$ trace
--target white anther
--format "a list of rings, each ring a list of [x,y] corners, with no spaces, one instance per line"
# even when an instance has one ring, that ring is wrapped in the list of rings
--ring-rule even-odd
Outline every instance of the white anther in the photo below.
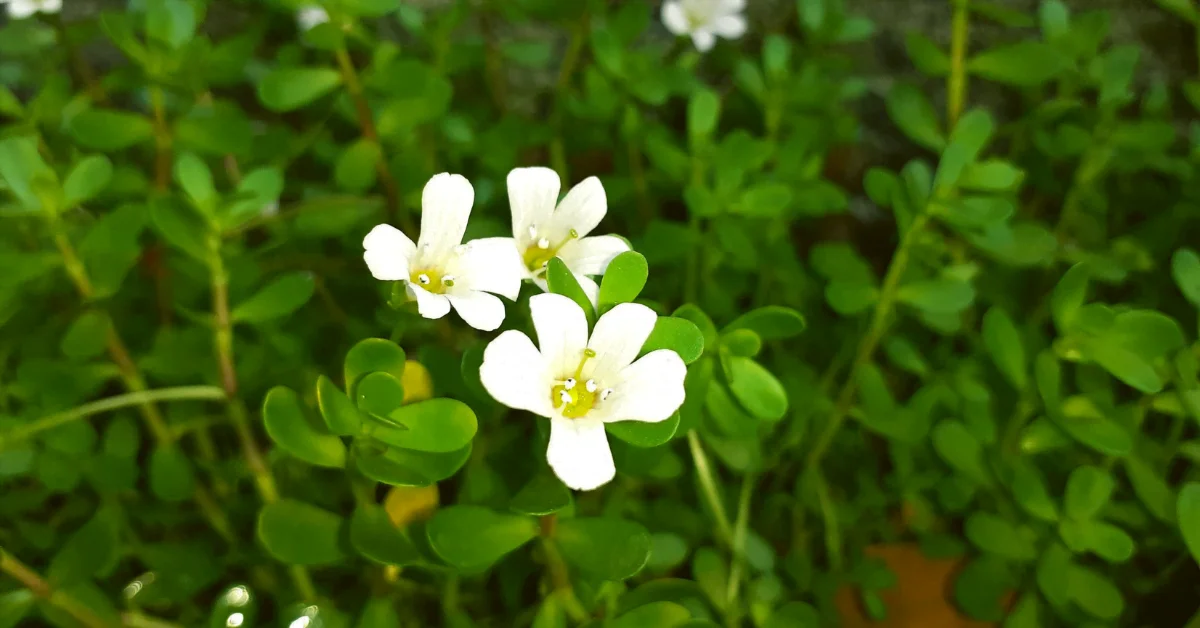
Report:
[[[569,404],[572,402],[572,398],[570,394],[564,390],[565,391],[560,391],[560,401],[564,404]]]
[[[608,388],[601,392],[600,398],[602,402],[605,400],[613,393],[613,388]]]
[[[537,241],[537,245],[539,249],[548,249],[550,245],[549,239],[543,237]]]
[[[598,385],[594,379],[589,379],[585,384],[586,391],[590,393],[595,393],[598,388]]]
[[[566,390],[570,390],[574,388],[576,384],[576,380],[573,378],[567,378],[564,382],[564,387]]]
[[[418,281],[423,285],[430,285],[431,281],[430,277],[426,274],[423,273],[418,275]]]
[[[538,233],[537,230],[536,225],[530,225],[528,229],[528,234],[531,239],[537,238]]]

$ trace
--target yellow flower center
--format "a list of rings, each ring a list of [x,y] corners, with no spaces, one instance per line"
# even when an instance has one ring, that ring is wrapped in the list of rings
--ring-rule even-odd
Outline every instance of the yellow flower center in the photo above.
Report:
[[[597,382],[593,379],[581,381],[584,366],[588,360],[596,356],[595,350],[585,349],[584,354],[573,376],[565,379],[553,386],[551,390],[551,399],[553,407],[560,410],[565,418],[575,419],[583,417],[596,406],[598,402],[603,401],[612,393],[611,389],[600,390]]]
[[[536,275],[544,271],[548,264],[567,243],[579,237],[577,230],[571,229],[567,237],[556,245],[552,245],[548,238],[543,237],[537,238],[535,229],[531,228],[532,243],[526,249],[523,255],[523,260],[529,271]]]
[[[432,293],[441,294],[445,293],[446,289],[454,286],[455,280],[454,276],[443,274],[436,269],[429,268],[415,270],[411,272],[409,281]]]

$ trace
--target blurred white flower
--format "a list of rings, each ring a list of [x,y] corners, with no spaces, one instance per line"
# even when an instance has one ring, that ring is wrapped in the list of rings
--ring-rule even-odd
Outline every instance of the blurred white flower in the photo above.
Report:
[[[0,0],[0,4],[7,4],[7,12],[11,19],[21,19],[29,17],[38,12],[49,14],[60,13],[62,6],[62,0]]]
[[[613,257],[630,249],[625,241],[615,236],[587,236],[599,223],[608,211],[605,190],[597,177],[589,177],[572,188],[559,203],[560,179],[554,170],[542,167],[512,169],[507,178],[508,193],[512,215],[513,242],[523,261],[524,277],[533,280],[543,291],[547,290],[546,270],[549,260],[558,257],[563,261],[593,303],[598,299],[599,287],[588,275],[602,275]]]
[[[484,238],[461,244],[474,199],[473,187],[463,176],[443,173],[432,177],[423,190],[421,228],[417,244],[391,225],[377,225],[364,239],[364,258],[373,276],[380,280],[405,282],[409,297],[416,300],[420,315],[432,319],[442,318],[453,307],[471,327],[489,332],[499,327],[505,316],[504,304],[491,292],[515,301],[519,293],[522,278],[521,261],[508,238]]]
[[[529,299],[532,318],[538,339],[538,348],[525,333],[511,329],[501,334],[486,347],[480,373],[481,381],[490,394],[502,404],[550,418],[551,428],[547,457],[549,465],[567,486],[576,490],[593,490],[613,479],[615,468],[603,424],[618,421],[660,422],[667,419],[683,404],[686,367],[677,352],[663,349],[651,352],[634,361],[655,325],[657,315],[643,304],[621,303],[599,318],[589,340],[584,310],[572,300],[559,294],[540,294]]]
[[[745,7],[745,0],[667,0],[662,7],[661,18],[667,29],[675,35],[689,35],[697,49],[703,53],[714,47],[716,37],[731,39],[739,38],[746,32],[746,20],[741,14]]]
[[[301,30],[306,31],[311,29],[320,24],[328,22],[330,18],[325,9],[317,5],[306,5],[297,10],[296,19]]]

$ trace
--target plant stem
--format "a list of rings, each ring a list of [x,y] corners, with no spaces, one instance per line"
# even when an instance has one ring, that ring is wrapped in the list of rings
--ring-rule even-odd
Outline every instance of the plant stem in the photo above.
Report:
[[[363,139],[375,146],[377,150],[376,170],[383,185],[387,201],[389,222],[398,222],[405,231],[414,232],[414,226],[408,212],[402,212],[401,195],[398,184],[392,175],[373,120],[373,116],[354,65],[345,47],[335,50],[335,56],[348,92],[355,106]]]
[[[691,429],[687,435],[688,442],[693,461],[703,494],[713,513],[716,522],[720,540],[726,545],[733,548],[734,534],[718,491],[713,473],[696,431]]]
[[[65,23],[60,14],[55,13],[47,17],[52,21],[58,33],[61,46],[65,50],[71,64],[75,70],[77,80],[82,84],[95,104],[107,104],[107,96],[103,88],[96,80],[92,69],[81,55],[70,39]]]
[[[726,595],[726,607],[731,609],[735,608],[744,563],[746,538],[748,530],[749,508],[752,494],[755,488],[757,477],[752,473],[747,473],[743,478],[739,499],[738,509],[734,529],[730,572]]]
[[[901,241],[891,262],[866,335],[860,342],[846,381],[839,393],[832,416],[806,458],[805,469],[816,469],[849,412],[855,396],[857,377],[860,371],[871,359],[888,326],[889,318],[896,301],[901,279],[908,265],[911,249],[917,237],[923,230],[928,221],[927,215],[922,212],[916,216]]]
[[[161,192],[168,190],[170,181],[172,165],[170,132],[167,124],[163,88],[154,85],[150,89],[150,94],[153,118],[156,154],[155,159],[155,189]]]
[[[566,564],[552,540],[556,525],[557,515],[553,513],[539,518],[539,524],[541,531],[541,544],[554,590],[553,594],[558,596],[563,605],[564,609],[573,620],[581,623],[589,619],[589,614],[577,597],[571,584]]]
[[[649,225],[654,217],[654,208],[650,198],[641,149],[641,147],[631,138],[626,141],[630,174],[633,180],[639,213],[644,227]]]
[[[571,39],[565,52],[556,83],[551,121],[554,134],[550,147],[550,162],[565,186],[569,181],[569,167],[566,156],[563,128],[563,101],[570,86],[571,80],[580,59],[585,40],[589,18],[586,9],[571,34]]]
[[[224,392],[219,388],[211,386],[184,386],[155,390],[148,390],[128,393],[85,404],[69,410],[42,417],[10,431],[0,436],[0,443],[7,445],[18,442],[35,434],[68,423],[94,415],[125,407],[163,401],[196,400],[219,400],[224,398]]]
[[[66,613],[87,628],[111,628],[112,624],[97,616],[95,612],[65,592],[58,590],[33,570],[0,548],[0,571],[7,574],[18,581],[35,595]]]
[[[947,85],[947,112],[948,128],[952,129],[960,116],[965,102],[967,86],[966,75],[966,60],[968,39],[969,11],[967,0],[951,0],[953,7],[950,70]]]

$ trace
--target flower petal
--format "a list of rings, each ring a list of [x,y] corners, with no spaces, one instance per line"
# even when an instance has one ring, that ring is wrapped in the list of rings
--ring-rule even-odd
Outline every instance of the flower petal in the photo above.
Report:
[[[574,273],[574,277],[594,309],[598,307],[599,285],[589,277]]]
[[[508,194],[512,216],[513,237],[522,243],[529,240],[529,226],[548,226],[560,193],[561,185],[558,175],[553,169],[542,167],[514,168],[507,176]]]
[[[747,27],[746,21],[744,17],[740,15],[725,15],[716,19],[713,23],[711,27],[714,33],[719,36],[728,39],[734,39],[739,38],[744,35]]]
[[[62,4],[62,0],[43,0],[41,6],[41,12],[48,14],[52,14],[61,12]]]
[[[657,319],[655,312],[645,305],[634,303],[623,303],[615,306],[598,319],[587,346],[598,354],[590,363],[591,369],[590,373],[606,385],[619,379],[619,373],[633,362],[653,329]]]
[[[551,422],[551,432],[547,454],[548,463],[559,478],[571,489],[583,491],[593,490],[612,480],[615,475],[615,466],[602,422],[592,420],[553,418]]]
[[[8,13],[10,18],[14,19],[22,19],[30,17],[38,11],[38,4],[32,0],[12,0],[8,6]]]
[[[740,13],[744,11],[746,4],[745,0],[719,0],[718,7],[718,11],[727,14]]]
[[[701,29],[691,32],[691,38],[698,51],[705,52],[711,50],[715,43],[715,35],[710,31],[705,29]]]
[[[429,292],[420,286],[412,283],[406,283],[407,291],[410,297],[414,298],[417,302],[419,312],[421,316],[430,319],[438,319],[444,316],[450,311],[451,307],[449,300],[443,295]]]
[[[554,231],[549,238],[556,243],[566,239],[573,228],[580,239],[592,231],[604,217],[607,211],[607,200],[603,186],[599,179],[594,177],[589,177],[572,188],[562,200],[553,216]]]
[[[485,292],[464,289],[455,291],[446,295],[449,302],[464,321],[473,328],[483,331],[492,331],[498,328],[504,320],[505,310],[503,303],[498,297]]]
[[[530,298],[530,308],[541,354],[546,358],[549,376],[553,378],[564,378],[574,373],[581,359],[588,340],[588,332],[586,316],[582,308],[568,297],[552,293],[543,293]]]
[[[552,383],[546,372],[546,360],[524,333],[510,329],[500,334],[485,349],[483,362],[480,369],[480,378],[486,390],[499,402],[509,407],[548,417],[553,416],[553,409],[550,398]]]
[[[473,240],[467,243],[465,252],[453,263],[451,272],[455,275],[456,283],[470,290],[479,290],[499,294],[511,300],[515,301],[519,293],[522,280],[527,274],[514,238],[496,237]]]
[[[390,225],[380,224],[373,228],[363,240],[364,258],[372,274],[376,279],[388,281],[408,280],[410,273],[410,262],[416,251],[416,245],[404,234]]]
[[[630,246],[619,237],[609,235],[588,237],[569,242],[559,250],[557,255],[575,274],[594,275],[602,275],[613,258],[626,251],[630,250]]]
[[[611,385],[613,393],[597,410],[601,411],[605,422],[626,421],[660,422],[667,419],[679,409],[685,399],[684,382],[686,367],[680,356],[675,351],[660,349],[649,353],[621,371],[617,382]]]
[[[456,174],[442,173],[432,177],[423,189],[422,204],[421,229],[418,242],[423,263],[437,264],[451,254],[453,248],[461,243],[470,214],[474,198],[473,188],[466,178]]]
[[[681,3],[677,0],[669,0],[663,4],[661,14],[661,20],[669,32],[676,35],[682,35],[687,34],[690,25]]]

